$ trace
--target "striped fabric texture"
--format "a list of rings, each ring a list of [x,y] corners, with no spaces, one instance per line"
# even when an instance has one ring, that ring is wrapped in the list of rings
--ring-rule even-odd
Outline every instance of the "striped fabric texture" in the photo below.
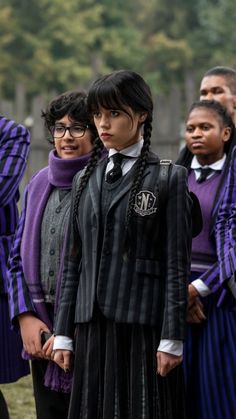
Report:
[[[235,189],[236,181],[236,146],[232,153],[231,163],[228,176],[223,198],[219,211],[216,225],[217,247],[218,255],[220,262],[220,279],[222,283],[229,279],[236,270],[236,239],[235,241],[236,233],[236,187]]]
[[[68,246],[65,259],[62,287],[61,309],[58,317],[57,334],[73,336],[73,322],[86,322],[91,320],[95,300],[106,318],[111,318],[118,322],[145,324],[154,325],[162,323],[161,338],[166,339],[183,340],[185,330],[186,290],[187,276],[189,272],[191,233],[190,207],[191,203],[186,186],[187,173],[184,168],[173,166],[170,178],[168,200],[166,205],[160,213],[158,194],[158,167],[157,160],[153,159],[149,164],[144,174],[142,187],[143,195],[147,194],[150,199],[150,208],[145,212],[138,200],[141,195],[137,195],[137,211],[134,210],[132,217],[132,238],[131,251],[134,256],[126,258],[123,252],[124,221],[132,180],[128,173],[123,179],[110,205],[104,221],[104,231],[101,233],[100,212],[100,199],[104,167],[103,163],[93,174],[81,199],[78,217],[79,223],[78,228],[82,241],[82,246],[78,235],[73,229],[72,221],[68,237]],[[74,191],[77,187],[76,181],[72,196],[72,212],[73,208]],[[84,263],[80,264],[82,251]],[[78,266],[82,271],[78,272]]]
[[[18,188],[26,167],[27,159],[29,151],[30,135],[28,131],[24,126],[17,124],[13,121],[8,119],[4,116],[0,116],[0,292],[6,292],[6,264],[12,240],[18,220],[17,202],[19,198],[19,193]]]

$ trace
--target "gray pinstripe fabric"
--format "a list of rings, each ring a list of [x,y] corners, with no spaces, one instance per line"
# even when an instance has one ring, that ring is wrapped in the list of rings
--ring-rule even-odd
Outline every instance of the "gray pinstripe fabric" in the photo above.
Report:
[[[183,339],[185,331],[187,280],[189,269],[191,241],[191,220],[190,213],[191,201],[187,188],[187,170],[177,165],[172,167],[169,185],[169,196],[164,208],[159,208],[158,185],[159,161],[152,153],[143,177],[143,183],[140,190],[154,194],[154,211],[148,215],[141,215],[134,211],[131,224],[132,245],[131,254],[128,258],[123,254],[124,222],[132,180],[132,170],[122,178],[105,218],[104,231],[100,232],[100,199],[105,162],[101,164],[92,175],[86,188],[82,195],[78,215],[78,227],[80,238],[73,230],[71,221],[67,241],[67,245],[62,284],[62,295],[56,329],[57,334],[73,336],[74,322],[88,322],[92,317],[95,299],[105,317],[121,322],[156,325],[162,323],[162,339]],[[78,179],[75,179],[72,200],[72,211],[75,191],[78,187]]]

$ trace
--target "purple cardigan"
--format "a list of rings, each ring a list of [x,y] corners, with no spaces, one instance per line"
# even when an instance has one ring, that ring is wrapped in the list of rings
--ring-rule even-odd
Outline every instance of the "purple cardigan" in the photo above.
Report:
[[[232,245],[232,241],[233,237],[236,237],[236,217],[236,200],[235,183],[236,165],[235,161],[236,157],[236,133],[234,133],[224,166],[222,172],[222,177],[215,197],[211,222],[211,236],[216,244],[217,257],[218,259],[216,263],[213,263],[211,267],[201,274],[200,278],[211,290],[213,293],[218,291],[220,295],[217,306],[221,306],[223,302],[231,304],[228,298],[231,299],[227,287],[227,283],[236,267],[236,251]],[[177,161],[177,164],[183,165],[189,169],[192,161],[192,155],[185,146]]]
[[[41,226],[44,210],[53,188],[71,189],[73,177],[76,173],[84,168],[88,161],[90,155],[83,156],[79,158],[66,160],[58,158],[53,150],[49,155],[49,166],[34,175],[27,187],[25,193],[25,204],[22,212],[9,260],[8,280],[8,284],[10,315],[13,324],[16,324],[17,316],[22,313],[29,311],[33,311],[40,319],[46,323],[49,329],[53,329],[44,301],[44,297],[40,280],[40,240]],[[45,384],[54,390],[69,392],[71,383],[71,374],[67,374],[53,362],[49,361],[47,371],[45,377]],[[57,279],[57,285],[56,296],[59,294],[60,281]]]

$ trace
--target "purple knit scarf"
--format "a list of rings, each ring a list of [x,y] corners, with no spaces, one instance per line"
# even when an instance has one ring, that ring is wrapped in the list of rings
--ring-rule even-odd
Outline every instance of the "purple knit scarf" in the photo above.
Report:
[[[50,184],[58,188],[63,189],[71,189],[72,183],[73,178],[77,172],[81,171],[86,165],[90,156],[90,154],[85,155],[78,158],[68,159],[61,159],[56,156],[55,151],[51,151],[49,155],[48,180]]]
[[[30,182],[27,189],[27,206],[24,229],[21,246],[21,255],[24,274],[34,306],[39,318],[46,323],[51,331],[53,328],[44,301],[44,297],[40,279],[40,244],[41,226],[44,210],[53,188],[67,189],[71,189],[73,178],[77,172],[82,170],[87,164],[90,154],[74,159],[61,159],[56,156],[55,151],[51,151],[49,155],[49,166],[43,169],[34,176]],[[72,373],[66,373],[53,362],[49,361],[45,376],[45,385],[56,391],[70,392]],[[57,284],[55,307],[58,305],[58,300],[60,284],[60,280],[58,277]]]

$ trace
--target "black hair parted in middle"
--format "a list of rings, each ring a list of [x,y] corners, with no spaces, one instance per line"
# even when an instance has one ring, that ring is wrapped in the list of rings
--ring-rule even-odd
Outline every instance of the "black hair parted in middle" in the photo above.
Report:
[[[99,78],[99,79],[94,82],[89,91],[88,100],[88,109],[90,113],[96,112],[100,108],[117,110],[118,109],[128,113],[127,107],[131,108],[133,112],[147,112],[147,121],[152,121],[153,105],[152,97],[150,89],[147,84],[139,74],[128,70],[119,70]]]
[[[88,106],[88,110],[91,115],[96,112],[101,108],[116,110],[121,110],[132,118],[129,109],[134,112],[143,112],[147,115],[143,125],[143,145],[140,156],[136,165],[136,169],[130,195],[125,225],[127,234],[130,219],[134,204],[134,200],[140,186],[142,180],[142,176],[146,166],[150,144],[152,128],[153,108],[153,102],[151,92],[149,86],[139,74],[130,70],[119,70],[99,78],[94,82],[89,90],[87,102]],[[101,145],[99,145],[99,140],[96,139],[95,146],[85,172],[81,179],[75,200],[73,221],[76,222],[76,214],[81,194],[86,185],[91,174],[97,164],[101,154]]]

